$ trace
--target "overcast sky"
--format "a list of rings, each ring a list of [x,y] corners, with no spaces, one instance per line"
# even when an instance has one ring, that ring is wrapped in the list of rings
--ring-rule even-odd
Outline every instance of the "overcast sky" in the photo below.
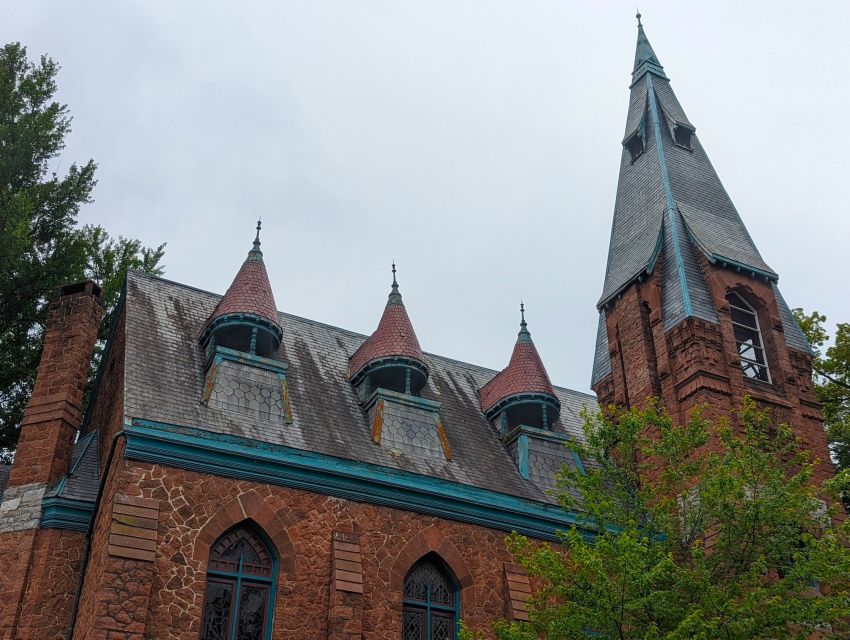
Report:
[[[69,105],[75,121],[59,170],[94,157],[100,182],[80,219],[151,244],[167,242],[166,278],[223,294],[251,246],[256,218],[262,215],[264,255],[279,309],[367,334],[375,329],[390,286],[390,261],[397,260],[403,297],[424,350],[500,369],[507,363],[517,331],[519,298],[525,299],[530,330],[554,383],[583,391],[589,384],[597,318],[595,307],[603,281],[636,35],[634,1],[435,1],[121,2],[2,0],[1,41],[20,40],[34,57],[45,52],[60,62],[59,99]],[[834,321],[849,321],[850,179],[850,2],[650,2],[640,2],[646,31],[680,101],[767,263],[780,274],[780,285],[790,305],[821,310]]]

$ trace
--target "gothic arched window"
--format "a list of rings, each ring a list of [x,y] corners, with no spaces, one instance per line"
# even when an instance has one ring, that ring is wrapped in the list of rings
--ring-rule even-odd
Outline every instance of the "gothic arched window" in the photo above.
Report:
[[[405,578],[403,598],[403,621],[402,640],[455,640],[457,631],[459,599],[455,581],[441,565],[437,558],[429,556],[416,563],[410,570]]]
[[[753,307],[741,296],[735,292],[730,292],[726,297],[730,305],[731,317],[737,349],[744,375],[748,378],[766,382],[770,382],[770,376],[757,313]]]
[[[277,562],[269,546],[249,526],[239,525],[222,535],[211,548],[207,571],[204,609],[201,627],[200,640],[266,640],[270,638],[274,589],[275,585]]]

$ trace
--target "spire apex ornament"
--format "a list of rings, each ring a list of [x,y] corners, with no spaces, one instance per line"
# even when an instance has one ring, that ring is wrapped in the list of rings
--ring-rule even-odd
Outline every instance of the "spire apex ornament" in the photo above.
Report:
[[[259,218],[257,222],[256,231],[256,236],[254,242],[254,246],[256,250],[259,250],[260,242],[261,218]]]
[[[399,286],[396,277],[396,265],[394,261],[392,263],[392,270],[393,280],[388,300],[388,304],[402,304],[402,299],[401,295],[399,291]]]
[[[520,308],[521,313],[521,317],[520,330],[518,334],[518,342],[531,342],[531,337],[530,333],[527,328],[527,325],[524,314],[525,310],[523,301],[521,301]]]
[[[642,17],[640,12],[639,9],[637,9],[636,18],[638,22],[638,27],[641,28],[642,28],[641,17]]]

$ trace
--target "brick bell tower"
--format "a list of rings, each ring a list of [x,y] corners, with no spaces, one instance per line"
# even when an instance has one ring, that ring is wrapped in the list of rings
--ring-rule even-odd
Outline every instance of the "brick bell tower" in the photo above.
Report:
[[[706,405],[719,415],[729,415],[746,394],[771,409],[776,420],[789,423],[820,463],[816,471],[817,481],[832,475],[822,417],[812,384],[811,350],[777,286],[778,274],[764,261],[716,173],[645,34],[638,14],[638,36],[604,288],[598,304],[599,322],[592,383],[602,405],[640,406],[650,397],[658,397],[673,416],[683,420],[694,406]]]

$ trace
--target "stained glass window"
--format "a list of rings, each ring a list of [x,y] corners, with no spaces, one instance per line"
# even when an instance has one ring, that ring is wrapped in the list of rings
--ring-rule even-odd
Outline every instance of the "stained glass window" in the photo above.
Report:
[[[730,305],[731,317],[737,350],[741,363],[742,370],[747,378],[767,382],[771,382],[757,314],[753,308],[738,293],[732,292],[727,295],[727,300]]]
[[[270,597],[274,584],[276,562],[268,546],[249,527],[239,526],[227,532],[218,539],[211,549],[208,567],[204,609],[200,636],[200,640],[267,640],[271,629],[272,605]]]
[[[414,565],[408,573],[404,583],[402,640],[455,640],[458,621],[458,596],[454,581],[436,557],[427,557]]]

